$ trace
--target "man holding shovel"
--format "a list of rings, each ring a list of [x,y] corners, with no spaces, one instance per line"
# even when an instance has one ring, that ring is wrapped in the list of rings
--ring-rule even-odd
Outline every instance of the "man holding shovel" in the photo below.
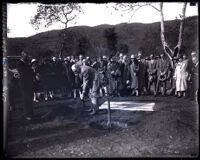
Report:
[[[89,96],[91,100],[92,105],[90,111],[92,111],[88,114],[93,115],[97,113],[99,109],[98,102],[99,82],[98,74],[95,69],[91,67],[86,65],[81,65],[75,64],[73,65],[72,66],[72,70],[76,76],[76,74],[80,74],[83,80],[82,88],[82,92],[80,96],[81,100],[84,101],[84,97],[85,98]]]

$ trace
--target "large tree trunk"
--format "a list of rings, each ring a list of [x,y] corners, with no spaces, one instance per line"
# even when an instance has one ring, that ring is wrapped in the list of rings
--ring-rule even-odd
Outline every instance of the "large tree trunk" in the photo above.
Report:
[[[174,49],[174,53],[173,56],[179,57],[181,47],[183,36],[184,25],[185,15],[186,10],[187,2],[185,2],[183,7],[182,10],[181,21],[180,22],[179,37],[178,42]]]
[[[172,57],[173,53],[172,48],[171,50],[165,39],[165,33],[164,22],[163,7],[163,2],[161,2],[160,5],[160,12],[161,24],[160,22],[161,26],[161,40],[163,47],[163,49],[165,53],[168,57],[170,59],[170,63],[173,68],[173,64]]]

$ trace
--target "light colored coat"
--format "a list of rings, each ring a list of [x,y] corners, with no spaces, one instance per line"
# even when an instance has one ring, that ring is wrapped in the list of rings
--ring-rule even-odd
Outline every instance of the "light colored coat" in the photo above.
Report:
[[[188,86],[187,87],[188,72],[186,71],[188,63],[188,60],[183,60],[185,61],[179,62],[178,63],[175,69],[175,73],[174,77],[176,81],[176,91],[186,91]]]

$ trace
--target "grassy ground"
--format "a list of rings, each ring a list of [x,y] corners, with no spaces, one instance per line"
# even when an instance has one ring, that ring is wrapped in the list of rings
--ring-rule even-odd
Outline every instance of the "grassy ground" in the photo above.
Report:
[[[161,97],[143,96],[139,97],[115,97],[110,101],[132,101],[146,103],[152,102],[155,103],[153,110],[155,111],[135,111],[111,110],[112,127],[111,131],[101,126],[107,123],[107,116],[106,112],[102,112],[99,114],[94,116],[90,116],[85,112],[81,113],[81,104],[74,101],[69,101],[69,100],[44,104],[36,105],[34,109],[37,118],[30,122],[24,122],[22,114],[22,110],[16,110],[15,113],[11,113],[10,116],[8,128],[8,151],[7,153],[9,157],[162,157],[177,157],[194,157],[198,155],[198,150],[199,146],[198,141],[199,130],[198,125],[198,117],[199,113],[198,106],[195,102],[190,101],[186,99],[178,99],[174,97]],[[101,99],[100,102],[104,103],[106,99]],[[41,116],[45,114],[46,114],[42,119]],[[88,101],[85,105],[89,105]]]

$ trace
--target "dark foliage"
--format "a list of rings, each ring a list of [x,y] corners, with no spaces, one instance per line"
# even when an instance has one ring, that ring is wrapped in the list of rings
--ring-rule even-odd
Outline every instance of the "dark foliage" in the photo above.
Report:
[[[109,29],[105,29],[104,32],[104,37],[106,38],[107,46],[107,47],[112,54],[115,54],[116,52],[117,38],[117,33],[115,32],[115,28],[107,28]]]

